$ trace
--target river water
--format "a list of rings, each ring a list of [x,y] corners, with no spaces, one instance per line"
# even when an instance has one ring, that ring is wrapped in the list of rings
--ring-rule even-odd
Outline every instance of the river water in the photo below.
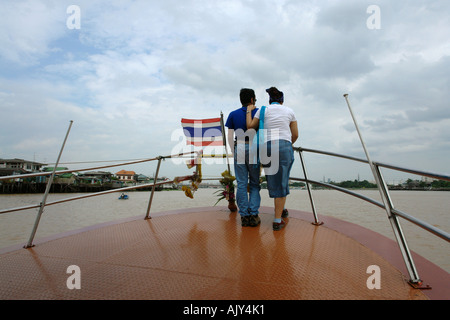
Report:
[[[145,216],[150,194],[150,192],[129,192],[129,201],[117,200],[119,194],[113,193],[49,206],[45,208],[35,239],[67,231],[74,230],[95,224],[112,221],[128,217]],[[325,215],[355,223],[393,239],[393,233],[384,210],[367,202],[333,190],[312,190],[318,216]],[[409,214],[442,230],[450,233],[450,192],[426,191],[390,191],[395,208]],[[450,247],[449,243],[401,218],[401,224],[411,250],[416,252],[438,265],[450,273]],[[0,248],[12,245],[26,243],[32,230],[38,209],[27,210],[0,214]],[[187,198],[182,191],[163,191],[155,193],[150,213],[193,207],[212,206],[216,201],[215,189],[199,189],[194,195],[194,199]],[[15,194],[13,195],[0,195],[0,209],[19,207],[41,203],[43,194]],[[291,190],[285,207],[312,212],[307,190]],[[360,190],[356,192],[381,202],[378,190]],[[49,194],[47,202],[76,196],[81,194]],[[262,206],[273,206],[273,200],[268,197],[267,190],[261,190]],[[218,205],[228,205],[223,199]]]

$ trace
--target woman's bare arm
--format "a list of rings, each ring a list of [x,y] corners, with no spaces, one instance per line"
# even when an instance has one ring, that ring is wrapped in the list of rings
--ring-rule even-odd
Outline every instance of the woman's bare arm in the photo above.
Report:
[[[298,128],[297,121],[291,121],[289,127],[290,125],[292,144],[297,140],[299,135],[298,132]]]
[[[259,125],[259,119],[255,117],[252,120],[251,111],[254,110],[256,108],[255,105],[249,105],[247,106],[247,110],[246,119],[247,129],[254,128],[252,129],[257,129]]]

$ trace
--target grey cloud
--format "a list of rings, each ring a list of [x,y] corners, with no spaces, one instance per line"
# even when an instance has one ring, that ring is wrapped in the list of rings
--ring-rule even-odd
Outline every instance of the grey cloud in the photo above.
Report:
[[[355,30],[360,30],[366,28],[366,21],[369,16],[366,11],[368,7],[374,1],[369,1],[351,0],[353,1],[336,2],[332,5],[326,6],[318,13],[316,22],[318,26],[326,26],[338,31],[346,33],[350,32],[349,37],[353,34]]]
[[[450,77],[448,71],[450,68],[450,57],[446,56],[435,62],[428,62],[417,56],[406,57],[399,62],[390,64],[366,76],[365,80],[358,87],[358,93],[363,97],[375,99],[383,113],[389,110],[404,110],[408,120],[415,122],[429,121],[434,122],[450,118],[450,112],[449,104],[450,98]]]
[[[412,128],[416,126],[411,124],[405,116],[401,114],[394,114],[392,115],[382,115],[375,119],[368,119],[363,121],[363,127],[365,127],[372,131],[377,132],[383,132],[385,133],[391,131],[395,131],[407,128]]]

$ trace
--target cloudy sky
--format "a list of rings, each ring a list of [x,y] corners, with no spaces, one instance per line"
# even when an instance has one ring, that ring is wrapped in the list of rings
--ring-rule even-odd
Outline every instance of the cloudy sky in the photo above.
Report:
[[[0,91],[0,158],[21,158],[48,163],[55,162],[70,121],[74,120],[61,162],[141,159],[183,151],[180,118],[206,118],[219,116],[222,110],[225,119],[231,111],[239,107],[239,91],[243,86],[256,90],[258,105],[267,104],[266,88],[276,86],[285,93],[285,103],[295,111],[299,123],[300,137],[295,146],[365,157],[343,95],[347,93],[371,156],[375,160],[434,172],[449,173],[450,137],[450,2],[446,0],[420,0],[400,1],[378,0],[304,0],[254,0],[198,1],[184,0],[144,1],[2,0],[0,4]],[[325,177],[336,181],[357,178],[372,180],[369,168],[306,153],[307,167],[311,178],[321,180]],[[165,160],[160,173],[169,176],[191,173],[186,166]],[[205,175],[217,175],[227,167],[223,163],[204,165]],[[128,167],[149,176],[155,171],[156,163]],[[297,156],[293,176],[303,177]],[[387,172],[388,179],[400,179],[405,176]],[[124,168],[110,168],[114,172]]]

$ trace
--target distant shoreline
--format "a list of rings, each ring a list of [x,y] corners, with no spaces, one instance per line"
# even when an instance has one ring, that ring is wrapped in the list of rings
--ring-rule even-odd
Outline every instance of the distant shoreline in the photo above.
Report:
[[[105,185],[77,185],[57,184],[53,183],[49,192],[53,194],[66,193],[91,193],[117,189],[119,190],[116,192],[123,192],[119,188],[115,188]],[[0,184],[0,194],[41,194],[45,192],[46,188],[46,183],[33,184],[25,183],[15,183],[13,184]],[[450,188],[421,188],[415,187],[411,188],[395,186],[388,186],[390,191],[450,191]],[[155,187],[155,191],[172,191],[181,190],[181,185],[176,188],[164,188],[160,185]],[[362,187],[356,187],[352,188],[344,188],[348,190],[379,190],[375,187],[370,187],[366,188]],[[150,187],[141,188],[134,190],[128,190],[125,192],[132,192],[151,191],[153,186],[148,186]],[[322,186],[311,185],[313,190],[331,190],[333,189]],[[209,189],[220,189],[220,186],[213,186],[201,185],[200,188]],[[291,186],[291,190],[306,190],[306,187]],[[261,189],[267,189],[264,184]]]

